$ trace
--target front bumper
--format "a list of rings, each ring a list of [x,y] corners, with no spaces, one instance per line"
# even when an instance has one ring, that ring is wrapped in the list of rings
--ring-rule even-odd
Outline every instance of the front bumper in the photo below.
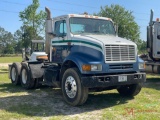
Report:
[[[134,73],[130,74],[123,74],[111,75],[95,76],[85,76],[81,78],[82,82],[82,85],[85,87],[91,88],[102,87],[109,87],[113,86],[128,85],[133,84],[142,83],[146,81],[146,73]],[[123,81],[119,82],[119,76],[127,76],[127,81]]]

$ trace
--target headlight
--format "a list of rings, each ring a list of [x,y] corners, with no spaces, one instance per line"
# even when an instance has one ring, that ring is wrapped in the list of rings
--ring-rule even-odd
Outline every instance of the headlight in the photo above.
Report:
[[[102,71],[102,65],[100,64],[96,64],[94,65],[82,65],[82,70],[85,71]]]
[[[102,65],[98,64],[99,65],[91,65],[91,71],[102,71]]]
[[[139,63],[139,69],[145,69],[145,63]]]

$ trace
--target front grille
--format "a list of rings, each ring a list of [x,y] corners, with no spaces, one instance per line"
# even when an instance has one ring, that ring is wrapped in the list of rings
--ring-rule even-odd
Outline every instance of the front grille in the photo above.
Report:
[[[128,70],[133,69],[133,64],[119,64],[117,65],[109,65],[109,69],[112,70]]]
[[[124,61],[128,62],[131,61],[135,61],[135,46],[133,45],[105,45],[106,55],[105,60],[106,58],[106,62],[113,61]]]

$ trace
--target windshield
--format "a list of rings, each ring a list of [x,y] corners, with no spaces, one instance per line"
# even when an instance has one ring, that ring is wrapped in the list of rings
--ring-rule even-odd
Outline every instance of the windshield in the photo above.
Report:
[[[108,20],[98,19],[87,18],[71,17],[70,20],[70,29],[73,34],[80,34],[85,33],[89,34],[87,33],[92,34],[106,34],[115,35],[115,30],[113,26],[113,23],[112,22]]]
[[[32,49],[32,51],[37,52],[43,52],[44,50],[44,43],[32,43],[32,47],[31,45]]]

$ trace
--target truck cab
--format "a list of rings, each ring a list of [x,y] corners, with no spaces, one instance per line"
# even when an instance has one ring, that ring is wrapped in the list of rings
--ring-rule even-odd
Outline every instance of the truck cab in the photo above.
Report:
[[[50,61],[54,63],[58,63],[60,67],[60,75],[62,92],[65,100],[71,105],[78,104],[82,104],[86,99],[85,97],[83,101],[79,100],[79,103],[72,103],[71,100],[75,99],[78,89],[77,85],[79,81],[82,85],[82,94],[82,98],[86,96],[88,89],[92,88],[95,89],[117,89],[120,94],[128,96],[132,96],[136,95],[141,91],[142,83],[146,80],[146,76],[144,70],[145,65],[143,61],[138,57],[137,52],[137,45],[131,41],[117,36],[114,26],[113,21],[109,18],[87,15],[68,14],[68,15],[61,16],[54,18],[49,21],[47,25],[52,27],[51,31],[48,31],[48,33],[52,33],[53,37],[50,43]],[[81,78],[77,81],[76,77]]]
[[[153,10],[151,10],[149,25],[147,27],[147,50],[148,54],[146,57],[146,55],[143,57],[141,58],[145,60],[146,66],[146,72],[151,73],[160,74],[160,46],[159,48],[160,44],[160,18],[157,18],[154,22],[153,17]]]
[[[149,57],[154,61],[159,61],[160,59],[160,46],[159,48],[160,44],[160,18],[157,18],[156,21],[153,21],[153,10],[151,10],[151,12],[149,26],[147,26],[147,50],[149,54]]]
[[[54,18],[52,23],[53,29],[53,33],[54,37],[51,41],[51,49],[50,47],[51,54],[50,52],[52,62],[58,63],[63,65],[66,61],[71,61],[75,64],[76,64],[80,71],[84,74],[98,74],[117,73],[122,73],[139,72],[144,70],[143,66],[144,62],[140,61],[137,55],[137,45],[131,41],[118,37],[115,30],[114,25],[111,19],[109,18],[100,17],[87,15],[80,15],[71,14],[67,15]],[[140,66],[141,68],[138,67]]]

